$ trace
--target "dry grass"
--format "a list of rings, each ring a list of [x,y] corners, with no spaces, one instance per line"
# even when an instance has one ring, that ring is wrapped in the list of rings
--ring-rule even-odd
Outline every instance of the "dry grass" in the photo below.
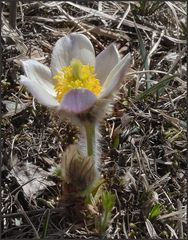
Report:
[[[61,122],[45,108],[38,104],[19,84],[19,76],[23,71],[20,65],[20,60],[32,58],[49,65],[52,48],[57,39],[71,32],[77,31],[83,33],[90,38],[95,47],[97,53],[104,49],[109,43],[114,42],[118,45],[122,56],[131,50],[133,58],[132,68],[121,88],[119,95],[115,98],[114,110],[101,124],[102,139],[101,144],[102,151],[101,168],[101,173],[106,181],[106,188],[116,194],[116,205],[113,211],[113,215],[103,239],[186,239],[187,235],[186,230],[186,190],[187,186],[186,177],[186,40],[187,31],[186,26],[186,3],[182,2],[134,1],[107,1],[103,2],[91,1],[79,1],[75,2],[67,1],[35,1],[25,2],[20,0],[17,4],[17,27],[15,31],[11,29],[8,21],[9,17],[9,8],[6,0],[2,4],[2,44],[3,48],[2,63],[2,179],[2,238],[23,239],[35,238],[56,239],[63,237],[67,239],[98,239],[92,220],[88,217],[82,222],[74,221],[66,215],[64,209],[56,207],[58,200],[61,196],[61,183],[58,178],[52,175],[52,169],[59,164],[62,152],[77,139],[77,129],[66,122]],[[157,206],[161,209],[156,215],[151,215]]]

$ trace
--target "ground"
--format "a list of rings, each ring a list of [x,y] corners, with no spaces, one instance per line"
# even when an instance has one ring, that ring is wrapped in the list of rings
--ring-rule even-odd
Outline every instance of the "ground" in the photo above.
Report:
[[[3,1],[2,6],[2,125],[1,129],[2,153],[1,192],[2,204],[2,239],[101,239],[179,239],[187,239],[186,226],[186,190],[187,186],[186,177],[186,40],[187,35],[186,20],[186,2],[142,1],[86,1],[71,2],[67,1],[19,1],[17,5],[16,30],[12,29],[9,23],[9,16],[10,10],[8,1]],[[61,180],[53,174],[54,170],[61,161],[62,155],[68,146],[78,140],[79,133],[77,127],[66,121],[62,121],[48,109],[37,102],[18,81],[23,72],[21,61],[31,58],[39,61],[49,66],[53,47],[56,41],[70,32],[80,32],[84,34],[92,41],[97,55],[112,42],[116,44],[122,56],[131,51],[133,61],[130,69],[113,101],[113,111],[106,114],[105,118],[100,125],[101,138],[100,143],[101,154],[100,165],[100,177],[105,180],[105,189],[115,195],[115,202],[107,229],[100,234],[94,222],[94,215],[86,211],[84,219],[75,218],[65,211],[65,206],[58,206],[63,193]]]

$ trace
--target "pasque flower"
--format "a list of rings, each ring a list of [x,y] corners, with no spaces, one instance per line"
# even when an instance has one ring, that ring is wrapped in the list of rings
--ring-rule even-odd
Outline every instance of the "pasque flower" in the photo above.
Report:
[[[112,94],[118,87],[129,67],[131,61],[131,57],[130,53],[121,59],[116,47],[114,44],[110,45],[95,58],[95,54],[93,46],[90,41],[85,35],[77,33],[72,33],[59,39],[56,43],[52,53],[51,65],[50,68],[32,59],[23,61],[23,66],[25,73],[24,77],[22,74],[20,81],[27,89],[38,101],[40,103],[48,107],[57,108],[57,109],[69,114],[79,116],[88,113],[103,100],[109,99]]]
[[[53,50],[50,68],[34,60],[27,60],[22,62],[26,77],[22,75],[20,81],[40,103],[48,107],[54,108],[60,112],[65,117],[70,117],[74,122],[79,123],[81,130],[80,148],[84,156],[93,156],[97,163],[99,156],[97,156],[98,150],[98,122],[104,114],[111,98],[121,82],[131,63],[131,56],[129,52],[122,60],[114,43],[110,45],[95,58],[95,54],[93,46],[89,39],[85,35],[77,33],[72,33],[59,39],[56,43]]]

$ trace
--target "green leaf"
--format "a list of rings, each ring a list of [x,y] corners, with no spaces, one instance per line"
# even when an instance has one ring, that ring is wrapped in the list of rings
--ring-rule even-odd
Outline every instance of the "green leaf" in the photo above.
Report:
[[[85,201],[87,204],[91,204],[92,202],[93,197],[96,203],[97,202],[99,198],[102,191],[103,185],[105,183],[105,179],[99,179],[94,183],[95,184],[89,187],[84,191],[80,194],[83,196],[85,196]]]
[[[115,195],[110,192],[106,191],[108,192],[104,192],[102,196],[102,203],[104,211],[107,212],[111,211],[112,209],[115,204]]]
[[[46,209],[46,211],[44,215],[44,224],[43,228],[42,237],[41,236],[42,239],[46,238],[48,230],[50,217],[50,210],[48,209]]]
[[[148,218],[151,222],[152,221],[157,218],[160,214],[160,206],[162,206],[158,203],[154,205],[151,210],[148,216]]]
[[[119,136],[119,134],[115,134],[115,136],[113,136],[112,144],[112,148],[115,149],[117,149],[119,145],[120,141]]]

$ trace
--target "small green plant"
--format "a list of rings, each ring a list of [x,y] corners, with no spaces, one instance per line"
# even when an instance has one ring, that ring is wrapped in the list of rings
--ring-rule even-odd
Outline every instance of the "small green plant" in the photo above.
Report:
[[[96,206],[98,204],[99,200],[100,197],[104,188],[105,180],[101,178],[102,179],[97,179],[94,184],[85,189],[86,190],[81,193],[81,195],[86,198],[85,199],[86,204],[93,204],[91,205]]]
[[[102,199],[102,214],[96,217],[95,222],[95,226],[98,233],[101,234],[105,232],[108,226],[109,222],[111,218],[111,213],[113,208],[115,204],[115,195],[110,192],[107,191],[103,193],[102,196],[101,201]]]
[[[62,179],[62,170],[60,165],[57,165],[52,171],[52,176],[58,177],[58,178]]]

